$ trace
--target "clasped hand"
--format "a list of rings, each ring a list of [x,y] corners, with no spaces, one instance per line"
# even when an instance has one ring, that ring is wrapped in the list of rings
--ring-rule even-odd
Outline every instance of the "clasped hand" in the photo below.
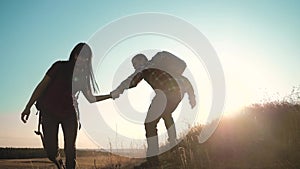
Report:
[[[115,99],[120,97],[121,92],[117,90],[113,90],[115,91],[110,92],[110,94],[113,100],[115,100]]]

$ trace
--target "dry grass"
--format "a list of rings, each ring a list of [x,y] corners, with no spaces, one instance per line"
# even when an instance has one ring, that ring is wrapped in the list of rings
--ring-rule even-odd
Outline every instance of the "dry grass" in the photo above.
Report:
[[[91,156],[79,157],[77,159],[77,169],[129,169],[133,168],[133,165],[141,162],[141,160],[135,159],[131,159],[123,157],[114,156],[110,157],[106,155],[99,155],[95,156]],[[55,165],[46,158],[36,158],[32,159],[4,159],[0,160],[0,168],[7,169],[56,169]]]
[[[174,150],[163,153],[159,156],[162,169],[253,169],[280,169],[284,168],[289,169],[300,169],[300,87],[293,91],[291,95],[282,101],[265,102],[247,107],[243,110],[236,117],[230,118],[223,118],[213,135],[204,144],[199,144],[197,139],[203,127],[204,126],[195,126],[189,129],[189,132]],[[142,160],[126,158],[101,152],[91,151],[78,151],[77,155],[78,169],[132,169],[134,165],[142,162]],[[20,168],[25,169],[55,169],[54,165],[44,158],[39,159],[9,160],[0,160],[0,168],[11,169],[16,169]]]

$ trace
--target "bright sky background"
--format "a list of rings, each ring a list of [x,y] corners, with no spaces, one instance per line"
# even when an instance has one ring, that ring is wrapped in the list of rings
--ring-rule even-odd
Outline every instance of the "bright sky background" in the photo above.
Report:
[[[2,95],[0,103],[0,147],[41,147],[40,139],[32,133],[36,126],[36,117],[33,110],[28,124],[24,125],[20,119],[20,114],[34,89],[52,63],[58,60],[66,60],[75,44],[81,41],[86,41],[100,28],[118,18],[137,13],[148,12],[160,12],[170,14],[181,18],[197,27],[208,39],[216,50],[224,70],[227,90],[225,112],[229,114],[242,107],[261,100],[266,94],[283,96],[289,93],[293,86],[300,85],[299,67],[300,41],[300,13],[299,9],[300,5],[298,1],[285,1],[277,2],[269,0],[229,1],[164,1],[144,2],[136,0],[130,1],[43,1],[17,1],[1,0],[0,5],[0,19],[1,23],[0,40],[0,46],[2,53],[0,90]],[[78,135],[77,147],[83,148],[96,146],[85,135],[82,129]],[[101,90],[104,94],[111,91]]]

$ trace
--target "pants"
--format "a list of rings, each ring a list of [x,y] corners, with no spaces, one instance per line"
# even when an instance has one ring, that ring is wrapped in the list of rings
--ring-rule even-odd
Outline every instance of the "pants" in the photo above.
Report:
[[[175,92],[173,93],[166,94],[162,91],[158,90],[155,90],[156,94],[152,101],[148,111],[144,125],[145,125],[146,135],[148,147],[147,150],[147,156],[149,160],[152,155],[152,159],[158,158],[157,157],[159,150],[157,131],[157,125],[159,121],[161,118],[164,120],[165,126],[168,131],[169,141],[171,144],[175,144],[177,139],[175,126],[174,121],[172,116],[172,112],[176,109],[182,98],[180,93]]]
[[[59,147],[58,146],[58,134],[59,124],[61,124],[64,136],[64,150],[66,158],[65,164],[67,169],[74,169],[76,165],[76,149],[75,145],[77,134],[78,124],[77,120],[76,113],[70,117],[60,120],[46,113],[42,113],[42,128],[44,136],[44,143],[43,143],[45,151],[46,151],[49,159],[55,163],[57,162],[58,158],[60,158],[58,151]]]

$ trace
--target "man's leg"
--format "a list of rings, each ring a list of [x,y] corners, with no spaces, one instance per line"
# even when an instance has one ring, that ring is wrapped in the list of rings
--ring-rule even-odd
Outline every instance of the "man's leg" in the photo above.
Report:
[[[168,101],[164,112],[162,116],[163,120],[164,120],[165,126],[168,132],[168,136],[169,136],[168,140],[172,146],[176,145],[177,141],[177,137],[175,125],[172,115],[172,114],[176,109],[181,101],[182,98],[180,94],[175,92],[167,96]]]
[[[145,123],[146,136],[147,140],[148,147],[147,150],[147,157],[156,156],[157,156],[159,152],[159,148],[157,132],[157,124],[158,120],[150,123]]]
[[[159,120],[157,120],[149,123],[145,123],[146,134],[147,144],[148,145],[146,154],[147,158],[147,166],[153,167],[151,166],[157,166],[159,165],[159,161],[158,157],[159,149],[158,139],[157,132],[157,124]]]
[[[71,117],[64,120],[63,119],[62,126],[62,127],[64,135],[64,149],[66,157],[66,169],[75,169],[76,163],[76,145],[75,145],[77,134],[78,124],[77,120],[76,115],[75,115]]]
[[[167,99],[166,98],[166,97],[162,91],[155,91],[156,93],[155,97],[153,99],[148,111],[147,116],[145,120],[145,126],[147,142],[148,146],[147,151],[147,160],[150,164],[151,165],[155,166],[159,164],[158,156],[159,150],[158,138],[157,133],[157,125],[161,117],[161,116],[165,109]]]
[[[166,130],[167,128],[168,136],[169,136],[168,140],[171,145],[171,146],[176,145],[177,141],[177,135],[175,126],[173,118],[171,114],[172,113],[168,113],[168,114],[163,115],[163,119],[165,124]]]
[[[49,159],[57,165],[58,165],[58,160],[59,162],[60,158],[58,151],[58,131],[59,123],[57,120],[50,116],[46,114],[42,114],[42,129],[44,137],[44,143],[43,141],[44,148],[46,152]]]

